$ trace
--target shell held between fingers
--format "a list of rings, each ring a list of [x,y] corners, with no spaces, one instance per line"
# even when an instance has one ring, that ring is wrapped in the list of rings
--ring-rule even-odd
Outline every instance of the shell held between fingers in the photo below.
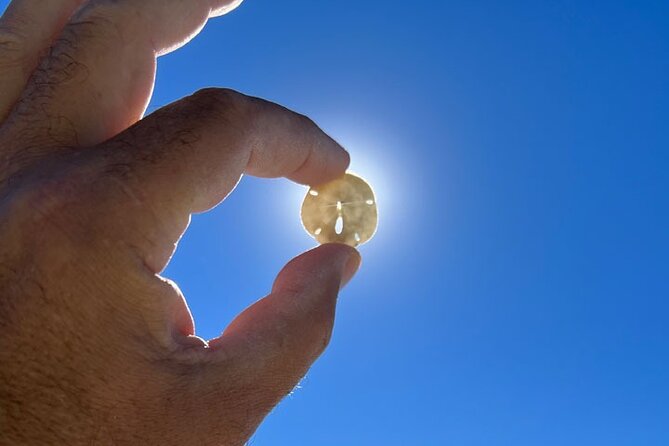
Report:
[[[356,247],[369,241],[375,234],[378,223],[378,210],[375,196],[371,187],[364,179],[351,173],[347,173],[340,178],[325,184],[311,187],[307,193],[302,206],[301,215],[303,225],[307,232],[320,243],[341,243]]]

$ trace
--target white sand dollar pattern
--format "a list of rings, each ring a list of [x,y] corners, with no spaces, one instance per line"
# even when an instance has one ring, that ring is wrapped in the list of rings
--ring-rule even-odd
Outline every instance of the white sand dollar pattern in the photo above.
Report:
[[[378,212],[376,200],[372,188],[363,178],[347,172],[343,177],[328,183],[310,188],[303,202],[301,213],[302,222],[307,232],[311,235],[320,243],[343,243],[355,247],[369,241],[376,232],[378,221]]]

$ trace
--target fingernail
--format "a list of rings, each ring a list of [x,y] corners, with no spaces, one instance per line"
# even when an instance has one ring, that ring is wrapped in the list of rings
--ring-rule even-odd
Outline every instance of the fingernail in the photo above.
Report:
[[[350,255],[345,265],[343,270],[341,282],[340,289],[344,288],[352,279],[355,275],[359,269],[361,264],[362,260],[361,256],[357,250],[351,250]]]

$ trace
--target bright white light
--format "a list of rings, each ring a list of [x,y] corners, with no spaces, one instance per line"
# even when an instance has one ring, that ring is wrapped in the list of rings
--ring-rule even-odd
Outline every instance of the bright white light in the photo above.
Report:
[[[402,239],[400,232],[410,233],[410,228],[402,228],[401,215],[411,207],[411,198],[405,196],[406,192],[410,187],[406,182],[406,173],[412,171],[403,160],[393,158],[393,154],[399,153],[391,147],[384,139],[382,135],[362,135],[348,134],[337,139],[351,153],[351,162],[350,171],[363,178],[370,184],[374,191],[379,218],[378,228],[374,237],[369,243],[362,246],[361,250],[380,250],[384,244]],[[374,204],[373,200],[369,205]],[[405,171],[400,170],[404,167]]]
[[[410,150],[389,131],[376,134],[379,130],[361,129],[359,125],[349,122],[341,122],[326,129],[351,155],[350,171],[366,180],[374,190],[379,217],[378,228],[374,238],[359,248],[367,254],[395,251],[412,243],[415,228],[410,226],[421,218],[423,204],[422,199],[425,195],[421,189],[422,179],[416,176],[418,171]],[[285,222],[286,238],[280,242],[302,248],[314,247],[316,243],[302,226],[300,216],[301,205],[309,188],[281,179],[277,198],[272,206],[278,221]]]

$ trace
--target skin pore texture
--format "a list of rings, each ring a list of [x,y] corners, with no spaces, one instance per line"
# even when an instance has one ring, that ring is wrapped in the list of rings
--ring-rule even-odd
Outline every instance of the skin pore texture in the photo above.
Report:
[[[303,184],[319,185],[344,175],[349,163],[349,154],[307,118],[271,103],[226,89],[205,89],[143,118],[155,79],[156,58],[189,42],[211,18],[235,9],[240,0],[13,0],[0,21],[0,445],[244,445],[268,412],[294,387],[325,348],[331,335],[338,291],[352,278],[361,261],[356,250],[342,244],[326,244],[294,258],[279,274],[270,293],[239,315],[220,337],[206,341],[194,336],[191,314],[177,285],[160,276],[193,214],[206,211],[223,201],[245,173],[261,177],[285,177]],[[235,252],[222,261],[234,261]]]

